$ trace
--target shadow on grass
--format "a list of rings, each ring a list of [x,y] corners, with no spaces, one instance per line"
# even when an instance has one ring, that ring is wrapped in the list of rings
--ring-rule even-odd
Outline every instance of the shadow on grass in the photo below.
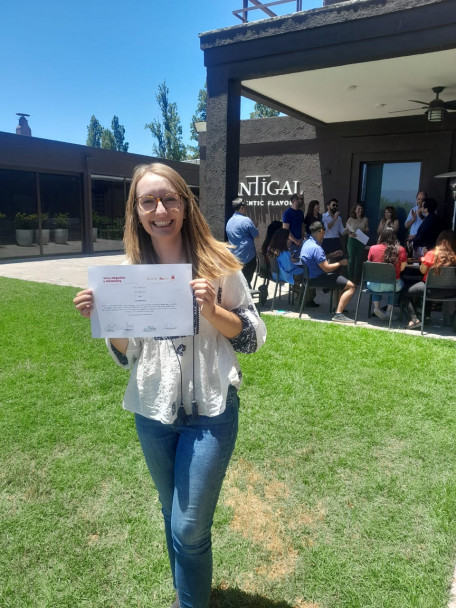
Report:
[[[293,606],[287,602],[283,601],[274,601],[257,594],[250,594],[235,588],[229,589],[223,589],[217,588],[212,590],[211,597],[210,608],[293,608]]]

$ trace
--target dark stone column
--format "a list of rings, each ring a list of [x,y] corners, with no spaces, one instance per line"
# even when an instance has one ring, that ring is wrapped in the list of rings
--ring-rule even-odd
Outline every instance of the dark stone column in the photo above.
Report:
[[[225,240],[225,227],[227,219],[231,216],[231,201],[237,197],[239,178],[240,118],[240,81],[229,80],[224,70],[208,68],[207,77],[208,98],[207,103],[207,119],[205,173],[204,178],[205,184],[202,190],[204,194],[201,204],[201,209],[207,220],[215,237],[221,240]]]

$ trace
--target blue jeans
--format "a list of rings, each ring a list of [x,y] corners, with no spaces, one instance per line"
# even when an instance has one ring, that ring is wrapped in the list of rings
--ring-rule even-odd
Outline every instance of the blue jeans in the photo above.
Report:
[[[234,447],[237,435],[239,401],[234,387],[229,388],[225,412],[215,417],[200,416],[195,418],[185,416],[168,425],[135,414],[137,432],[149,471],[157,488],[164,518],[166,539],[174,586],[177,591],[181,608],[207,608],[210,598],[212,575],[211,529],[215,510],[222,484]]]
[[[372,302],[380,302],[382,298],[382,293],[389,290],[390,286],[389,284],[372,282],[368,281],[366,285],[368,289],[372,292]],[[398,292],[401,291],[404,285],[403,280],[400,278],[396,280],[395,292],[396,291],[395,295],[387,295],[387,302],[390,307],[398,301]]]

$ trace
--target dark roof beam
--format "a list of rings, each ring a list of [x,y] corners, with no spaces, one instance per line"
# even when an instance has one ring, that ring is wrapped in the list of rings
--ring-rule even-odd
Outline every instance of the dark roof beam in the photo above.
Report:
[[[246,87],[241,85],[241,94],[251,100],[265,105],[273,109],[281,112],[287,115],[315,126],[323,126],[327,124],[313,117],[288,106],[270,98],[262,95]]]

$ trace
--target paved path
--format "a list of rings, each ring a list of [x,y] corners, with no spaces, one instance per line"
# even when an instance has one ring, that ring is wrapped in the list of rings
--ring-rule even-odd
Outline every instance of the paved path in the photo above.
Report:
[[[0,263],[0,276],[38,282],[42,282],[60,285],[79,287],[83,288],[87,286],[87,267],[93,265],[115,265],[122,264],[125,258],[124,254],[118,255],[96,255],[84,257],[75,256],[75,257],[56,258],[52,259],[44,258]]]

